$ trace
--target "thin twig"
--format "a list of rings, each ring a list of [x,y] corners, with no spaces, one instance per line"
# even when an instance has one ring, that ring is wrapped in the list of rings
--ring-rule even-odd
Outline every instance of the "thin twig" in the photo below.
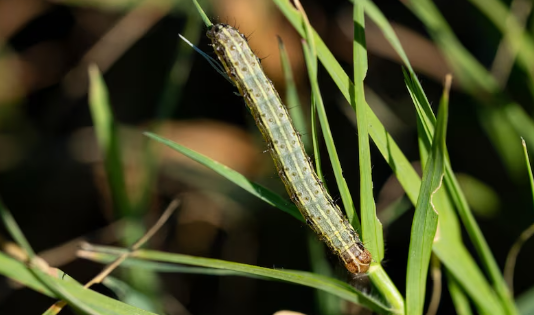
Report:
[[[507,256],[504,271],[504,277],[509,289],[511,295],[513,296],[513,289],[514,273],[517,257],[523,245],[528,239],[534,235],[534,224],[533,224],[523,231],[511,248]]]
[[[440,302],[442,290],[442,273],[439,259],[432,253],[431,264],[431,275],[433,283],[433,287],[432,294],[429,306],[426,315],[436,315]]]
[[[168,219],[173,213],[180,204],[180,200],[174,199],[167,208],[155,224],[136,242],[130,247],[128,251],[124,253],[112,262],[105,267],[100,273],[87,283],[84,286],[84,288],[88,288],[93,285],[101,282],[115,269],[134,252],[147,242],[165,223]],[[64,306],[66,306],[66,302],[62,300],[55,303],[47,310],[46,314],[50,314],[50,315],[59,313]]]

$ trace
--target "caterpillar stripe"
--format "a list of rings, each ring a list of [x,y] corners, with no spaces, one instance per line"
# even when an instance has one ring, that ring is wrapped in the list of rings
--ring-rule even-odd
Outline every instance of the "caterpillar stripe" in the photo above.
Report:
[[[363,245],[358,235],[329,195],[316,174],[309,158],[306,154],[299,135],[295,130],[287,110],[270,80],[266,76],[258,59],[249,46],[245,37],[234,28],[226,24],[215,24],[208,30],[207,35],[211,40],[215,51],[230,78],[235,84],[242,95],[269,147],[280,177],[284,183],[289,194],[308,224],[330,248],[344,263],[348,271],[355,274],[366,272],[372,259],[370,254]]]

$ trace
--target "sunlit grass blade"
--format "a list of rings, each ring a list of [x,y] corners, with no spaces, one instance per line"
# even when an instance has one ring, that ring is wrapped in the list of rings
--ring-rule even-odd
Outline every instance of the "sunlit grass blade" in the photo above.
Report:
[[[362,221],[362,236],[365,243],[373,255],[374,261],[369,272],[370,278],[374,284],[395,310],[398,314],[404,312],[404,299],[380,264],[384,256],[384,246],[382,226],[376,215],[376,207],[373,193],[372,172],[370,152],[369,137],[370,121],[367,113],[369,108],[365,100],[364,89],[364,81],[367,70],[367,53],[365,44],[364,15],[363,7],[356,3],[353,10],[354,31],[353,52],[354,74],[354,85],[349,85],[349,102],[355,111],[358,133],[359,158],[360,174],[360,201]]]
[[[430,154],[424,168],[419,197],[415,211],[412,226],[410,241],[407,272],[406,307],[406,313],[415,315],[423,313],[425,298],[427,277],[432,247],[438,224],[438,213],[439,209],[436,209],[433,200],[434,195],[441,186],[445,167],[446,142],[445,144],[448,116],[448,98],[451,81],[449,77],[439,109],[438,120]]]
[[[212,23],[208,17],[205,13],[202,8],[198,3],[197,0],[191,0],[196,8],[199,14],[204,22],[204,24],[208,27],[209,27],[213,24]]]
[[[346,300],[363,306],[371,310],[380,314],[389,314],[392,310],[374,297],[357,290],[345,283],[337,280],[303,271],[283,270],[272,269],[238,263],[215,259],[197,257],[186,255],[148,250],[140,250],[133,253],[131,257],[151,261],[157,261],[167,263],[183,264],[209,268],[221,269],[235,271],[268,278],[272,280],[279,280],[302,285],[322,290]],[[110,247],[93,246],[92,250],[100,252],[101,250],[111,254]],[[122,250],[119,248],[115,248],[118,256]]]
[[[207,157],[181,145],[159,136],[149,132],[145,132],[145,135],[155,140],[164,144],[177,151],[202,164],[213,170],[237,185],[271,205],[291,215],[301,221],[305,221],[295,205],[266,188],[249,180],[239,173]]]
[[[25,264],[14,261],[17,263],[22,264],[25,273],[29,273],[29,277],[38,282],[40,286],[44,286],[46,289],[42,290],[42,292],[46,291],[53,292],[57,297],[70,303],[74,307],[82,310],[89,314],[97,314],[93,308],[80,301],[69,292],[58,286],[51,281],[49,275],[45,274],[35,266],[38,265],[38,258],[10,212],[0,199],[0,216],[7,230],[20,248],[20,249],[26,257]],[[10,276],[9,272],[14,272],[11,265],[3,266],[1,258],[13,259],[0,252],[0,272],[9,278]],[[17,279],[19,274],[15,272],[13,279]],[[2,269],[1,267],[8,267],[8,269]],[[29,266],[27,269],[25,265]]]
[[[129,315],[133,314],[140,315],[153,315],[154,313],[142,310],[113,299],[91,290],[85,288],[81,285],[67,276],[58,275],[55,277],[44,273],[34,267],[28,267],[24,264],[0,252],[0,274],[12,279],[36,291],[53,298],[65,299],[67,296],[71,306],[87,314],[104,315]],[[45,285],[42,280],[47,283]]]
[[[98,145],[103,156],[107,179],[111,193],[115,213],[119,217],[131,215],[131,209],[126,190],[123,167],[121,157],[120,143],[117,133],[117,129],[110,106],[107,88],[99,71],[96,65],[90,65],[89,70],[90,85],[89,92],[89,103],[96,134]]]
[[[501,297],[505,302],[508,309],[513,310],[513,305],[504,285],[503,278],[484,238],[470,211],[464,196],[454,176],[447,156],[446,167],[445,183],[453,201],[459,212],[468,230],[478,249],[483,261],[490,271]],[[418,109],[419,118],[423,123],[424,130],[429,138],[433,135],[429,134],[432,129],[430,123],[434,120],[433,115],[425,95],[414,73],[409,76],[412,78],[413,86],[411,93],[414,98],[414,103],[423,107]],[[400,56],[405,55],[396,36],[388,22],[378,9],[369,1],[364,0],[358,0],[365,4],[366,11],[382,30],[387,38],[393,38],[392,45],[402,50],[398,52]],[[450,241],[457,241],[457,246],[464,246],[460,241],[459,228],[449,203],[439,192],[436,196],[436,203],[442,205],[445,222],[449,227],[442,232],[449,234]],[[470,258],[466,259],[465,264],[469,264],[474,268],[474,261]],[[471,282],[471,279],[465,277],[460,279],[463,283]],[[406,66],[411,73],[411,67],[408,63]],[[441,251],[440,255],[446,255],[446,251]],[[478,284],[483,285],[487,282],[483,281]],[[476,280],[477,273],[472,281]],[[396,41],[399,45],[394,45]],[[488,295],[488,299],[492,298]]]
[[[419,177],[394,140],[389,134],[381,123],[371,109],[367,105],[367,117],[369,125],[369,133],[378,148],[396,175],[412,203],[416,204],[420,181]],[[353,84],[338,62],[315,31],[313,31],[314,41],[316,45],[317,53],[319,59],[334,81],[347,101],[350,102],[350,97]],[[273,0],[273,1],[301,36],[306,36],[301,16],[288,0]]]
[[[483,263],[491,277],[500,297],[504,302],[508,310],[515,314],[513,303],[508,293],[502,276],[488,245],[483,236],[471,212],[464,196],[460,188],[447,158],[446,167],[445,183],[452,200],[458,211],[476,247],[479,254],[482,258]],[[432,122],[435,121],[427,99],[409,63],[406,65],[410,73],[411,83],[412,81],[410,92],[412,94],[419,118],[429,139],[432,137]],[[402,48],[391,27],[383,15],[370,1],[364,0],[358,0],[365,4],[366,11],[382,30],[387,38],[394,38],[391,41],[394,48],[401,49],[401,51],[397,50],[398,55],[406,55],[402,52]],[[498,131],[498,126],[494,128]],[[406,58],[405,62],[409,62]]]
[[[31,258],[35,256],[35,253],[29,243],[22,231],[16,222],[12,214],[4,204],[0,198],[0,218],[10,235],[19,247],[24,250],[26,255]]]
[[[397,314],[405,314],[404,310],[405,306],[404,299],[400,292],[384,269],[380,264],[372,264],[369,270],[368,274],[373,284],[389,303],[392,309],[392,313]]]
[[[354,90],[352,94],[351,101],[352,107],[355,108],[358,134],[359,161],[360,177],[360,207],[362,222],[362,237],[366,246],[373,256],[376,263],[380,263],[384,256],[384,246],[382,226],[376,216],[376,207],[373,192],[372,172],[369,140],[368,125],[366,114],[366,104],[364,92],[364,81],[367,71],[367,52],[365,44],[365,28],[364,11],[362,6],[356,3],[354,7],[353,17],[354,23],[353,58],[354,70]]]
[[[176,273],[193,274],[217,276],[243,276],[255,278],[263,278],[261,277],[231,270],[206,268],[204,267],[195,267],[161,262],[129,257],[119,266],[123,268],[139,267],[138,268],[161,273]],[[85,243],[77,253],[77,257],[104,264],[108,264],[116,260],[117,256],[123,254],[124,250],[102,246],[97,246],[98,252],[93,251],[95,246]]]

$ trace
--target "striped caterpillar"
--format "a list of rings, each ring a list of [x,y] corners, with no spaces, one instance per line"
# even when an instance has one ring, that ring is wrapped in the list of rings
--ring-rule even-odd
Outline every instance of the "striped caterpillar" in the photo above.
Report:
[[[354,274],[364,273],[369,269],[369,265],[372,259],[371,255],[361,242],[359,236],[338,207],[331,198],[315,172],[298,134],[295,130],[287,110],[270,80],[266,76],[258,59],[249,46],[245,37],[234,28],[226,24],[215,24],[208,30],[207,35],[212,41],[213,47],[227,74],[237,87],[254,117],[256,123],[269,147],[278,172],[289,194],[308,224],[330,248],[344,263],[348,271]]]

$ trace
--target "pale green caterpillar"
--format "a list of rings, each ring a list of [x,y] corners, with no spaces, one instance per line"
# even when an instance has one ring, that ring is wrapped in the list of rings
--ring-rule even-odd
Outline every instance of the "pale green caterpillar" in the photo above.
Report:
[[[228,75],[237,87],[244,98],[258,126],[270,148],[271,154],[281,177],[291,198],[305,218],[308,224],[344,263],[348,271],[355,274],[364,273],[369,269],[369,265],[372,259],[371,255],[363,245],[358,235],[339,208],[334,202],[318,178],[308,157],[298,134],[295,130],[287,110],[270,80],[266,77],[259,60],[249,46],[245,37],[234,28],[226,24],[215,24],[207,31],[207,36],[211,39],[215,52],[222,63]]]

